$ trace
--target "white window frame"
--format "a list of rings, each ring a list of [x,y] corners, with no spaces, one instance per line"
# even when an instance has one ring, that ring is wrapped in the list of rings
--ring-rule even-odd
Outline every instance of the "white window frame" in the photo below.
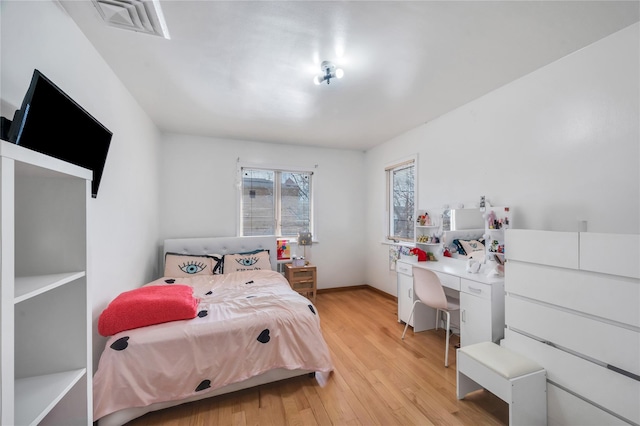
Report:
[[[385,240],[396,242],[413,244],[415,241],[415,223],[413,229],[413,236],[410,238],[404,238],[393,235],[393,188],[392,181],[393,171],[412,165],[414,169],[413,207],[412,218],[414,222],[417,215],[419,174],[418,173],[418,155],[416,154],[411,156],[405,157],[392,162],[385,165],[385,182],[386,186],[385,197]]]
[[[308,231],[312,233],[313,241],[317,241],[316,232],[317,228],[315,222],[315,181],[317,178],[317,169],[314,167],[306,167],[279,165],[243,163],[237,162],[237,224],[236,235],[243,236],[243,228],[242,223],[243,219],[242,200],[242,189],[243,169],[260,170],[275,172],[309,173],[311,177],[309,184],[310,194],[309,228]],[[275,228],[275,236],[285,238],[291,240],[295,240],[296,236],[289,235],[285,236],[281,236],[281,222],[280,218],[281,202],[280,185],[276,185],[274,195],[275,200],[274,207],[276,211],[274,215],[276,221]]]

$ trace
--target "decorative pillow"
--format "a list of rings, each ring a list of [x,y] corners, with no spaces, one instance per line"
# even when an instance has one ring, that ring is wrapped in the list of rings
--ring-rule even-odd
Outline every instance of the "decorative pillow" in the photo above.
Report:
[[[224,268],[223,270],[225,274],[232,272],[263,269],[266,270],[271,270],[271,265],[268,250],[263,250],[253,254],[232,254],[224,256]]]
[[[213,257],[204,255],[193,255],[173,253],[166,253],[165,258],[165,268],[163,277],[188,277],[198,275],[212,275],[214,268],[214,261]]]
[[[467,254],[461,243],[459,239],[454,239],[452,242],[452,243],[456,250],[458,254],[462,255],[466,255]]]
[[[224,255],[218,254],[207,254],[207,256],[211,257],[213,260],[213,273],[214,275],[223,274]]]
[[[484,245],[479,241],[477,240],[459,240],[459,242],[462,246],[466,254],[466,255],[470,255],[474,252],[477,251],[481,251],[485,249]]]
[[[145,286],[129,291],[123,292],[114,299],[100,315],[98,323],[98,331],[103,336],[110,336],[122,331],[173,321],[191,319],[197,316],[199,300],[193,296],[193,287],[177,284],[175,285],[155,285]]]

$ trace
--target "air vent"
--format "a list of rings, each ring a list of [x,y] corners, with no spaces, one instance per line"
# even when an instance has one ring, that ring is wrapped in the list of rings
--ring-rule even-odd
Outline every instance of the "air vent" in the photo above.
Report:
[[[159,0],[92,0],[98,11],[103,19],[107,24],[118,28],[125,29],[162,37],[169,39],[169,34],[160,5]]]

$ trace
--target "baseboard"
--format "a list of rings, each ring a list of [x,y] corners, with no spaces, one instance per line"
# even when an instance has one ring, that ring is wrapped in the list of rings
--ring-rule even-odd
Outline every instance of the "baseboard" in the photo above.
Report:
[[[366,284],[362,285],[350,286],[342,287],[338,287],[323,289],[318,289],[317,292],[318,294],[335,292],[357,290],[369,290],[374,292],[386,298],[393,300],[397,302],[397,297],[387,293],[381,290]]]

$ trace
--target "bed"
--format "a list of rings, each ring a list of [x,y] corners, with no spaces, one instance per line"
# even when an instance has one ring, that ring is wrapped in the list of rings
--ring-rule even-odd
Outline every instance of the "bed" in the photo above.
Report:
[[[102,335],[109,335],[94,378],[94,419],[101,426],[120,425],[149,412],[301,375],[314,375],[319,385],[324,386],[334,367],[320,328],[320,317],[312,302],[291,289],[287,281],[277,270],[276,237],[224,237],[165,240],[163,250],[164,268],[162,277],[115,298],[100,316],[98,327]],[[145,315],[140,315],[138,305],[130,305],[145,300]],[[172,293],[156,303],[159,292]],[[153,316],[181,315],[169,320]],[[156,299],[146,299],[150,292]]]

